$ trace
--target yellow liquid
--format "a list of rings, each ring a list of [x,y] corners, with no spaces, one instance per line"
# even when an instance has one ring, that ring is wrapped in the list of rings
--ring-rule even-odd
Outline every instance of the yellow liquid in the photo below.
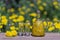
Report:
[[[43,24],[41,22],[38,26],[38,23],[34,23],[33,25],[32,32],[32,36],[41,37],[43,37],[45,34],[43,26]]]

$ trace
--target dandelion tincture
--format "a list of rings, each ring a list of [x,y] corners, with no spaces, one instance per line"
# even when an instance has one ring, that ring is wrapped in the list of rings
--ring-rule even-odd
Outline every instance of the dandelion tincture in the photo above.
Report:
[[[42,20],[38,19],[40,18],[40,13],[38,13],[38,15],[37,20],[33,23],[32,32],[32,36],[41,37],[43,37],[45,34],[43,26]]]

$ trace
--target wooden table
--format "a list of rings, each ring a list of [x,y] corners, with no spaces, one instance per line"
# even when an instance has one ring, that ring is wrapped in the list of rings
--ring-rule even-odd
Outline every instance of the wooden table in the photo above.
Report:
[[[0,33],[0,40],[60,40],[60,33],[46,33],[45,37],[37,37],[27,36],[23,36],[11,37],[5,37],[4,33]]]

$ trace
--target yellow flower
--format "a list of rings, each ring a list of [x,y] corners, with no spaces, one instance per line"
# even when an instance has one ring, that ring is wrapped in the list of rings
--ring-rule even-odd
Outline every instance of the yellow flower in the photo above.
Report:
[[[2,24],[1,26],[0,24],[0,29],[3,28]]]
[[[8,37],[12,37],[12,33],[10,31],[6,31],[5,36]]]
[[[44,7],[42,6],[37,7],[39,8],[39,10],[43,11],[44,9]]]
[[[32,22],[34,22],[38,19],[34,18],[33,17]]]
[[[55,27],[58,29],[60,29],[60,23],[54,23]]]
[[[6,16],[1,16],[2,19],[6,19]]]
[[[58,21],[58,18],[54,17],[56,18],[53,18],[53,21]]]
[[[28,20],[26,20],[25,27],[29,27],[30,25],[30,21]]]
[[[19,30],[19,27],[14,28],[17,30]]]
[[[20,14],[24,15],[26,13],[24,11],[20,11]]]
[[[24,27],[24,23],[23,22],[19,22],[19,28]]]
[[[24,21],[24,16],[20,15],[17,20],[19,22]]]
[[[30,26],[30,29],[32,29],[32,26]]]
[[[29,5],[32,7],[34,7],[34,4],[32,3]]]
[[[19,11],[23,10],[19,7],[18,10]]]
[[[11,19],[16,19],[14,18],[19,17],[15,14],[11,14],[13,15],[8,18]]]
[[[48,28],[48,31],[52,31],[56,28],[53,26],[52,26]]]
[[[35,17],[38,15],[36,13],[32,13],[28,15],[31,15],[29,16]]]
[[[55,6],[56,9],[59,9],[59,6]]]
[[[15,26],[13,25],[14,26],[10,26],[10,30],[15,30]]]
[[[50,21],[46,23],[49,25],[47,26],[52,26],[53,24],[54,23]]]
[[[43,23],[44,26],[47,26],[47,22],[45,20]]]
[[[54,7],[56,5],[58,5],[58,3],[59,2],[55,1],[53,3]]]
[[[43,6],[47,6],[47,5],[44,1]]]
[[[11,32],[13,36],[17,36],[17,31],[16,30],[12,30]]]
[[[17,22],[17,19],[14,19],[11,21],[16,22]]]
[[[7,25],[8,20],[7,19],[3,19],[1,20],[2,24]]]
[[[15,10],[16,9],[12,8],[11,7],[10,12],[14,12]]]
[[[38,6],[42,1],[38,0],[40,1],[37,1]]]

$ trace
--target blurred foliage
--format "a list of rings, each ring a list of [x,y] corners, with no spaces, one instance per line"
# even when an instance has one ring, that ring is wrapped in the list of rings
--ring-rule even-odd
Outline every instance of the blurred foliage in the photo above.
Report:
[[[3,28],[4,29],[9,30],[11,25],[16,25],[14,26],[18,28],[18,24],[21,22],[25,22],[24,23],[28,20],[29,20],[31,24],[30,28],[32,28],[32,22],[33,24],[32,20],[34,19],[35,20],[34,18],[37,18],[38,15],[36,14],[38,13],[37,10],[41,11],[40,12],[40,19],[44,19],[44,21],[49,21],[53,22],[53,20],[55,17],[57,21],[58,20],[60,19],[60,0],[1,0],[0,3],[0,25],[2,25],[3,27],[3,25],[7,27]],[[52,31],[54,28],[53,26],[52,29],[50,27],[49,30],[50,32],[50,28]],[[48,28],[46,26],[46,31],[48,31]],[[3,20],[3,21],[2,22],[2,20]]]

